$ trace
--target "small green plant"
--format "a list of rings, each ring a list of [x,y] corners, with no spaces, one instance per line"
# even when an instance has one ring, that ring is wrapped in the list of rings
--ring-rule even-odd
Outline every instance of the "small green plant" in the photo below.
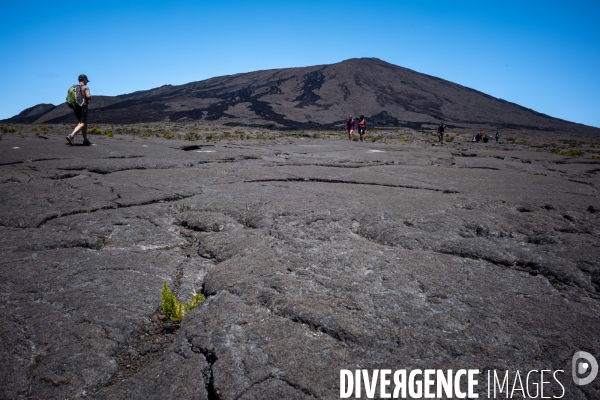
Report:
[[[49,128],[45,126],[41,126],[40,129],[41,131],[45,131],[43,132],[49,131]]]
[[[162,136],[166,139],[172,139],[175,137],[173,136],[168,133],[166,133]]]
[[[151,131],[147,131],[143,133],[140,136],[144,138],[148,138],[153,136],[152,132]]]
[[[213,138],[213,135],[211,134],[207,134],[206,137],[207,141],[208,140]]]
[[[103,134],[102,130],[99,129],[95,127],[93,127],[88,130],[88,134],[97,135],[101,135]]]
[[[171,321],[176,323],[181,321],[181,320],[185,314],[206,300],[205,296],[196,292],[192,292],[192,297],[190,303],[183,303],[179,301],[171,291],[166,280],[162,290],[162,311]]]
[[[448,137],[444,140],[449,143],[450,143],[454,141],[454,137]]]
[[[507,142],[514,143],[516,139],[513,137],[507,137],[506,140]]]
[[[411,140],[407,137],[403,137],[399,139],[399,142],[407,142]]]
[[[111,138],[114,137],[114,132],[111,130],[106,130],[105,129],[104,134],[107,136]]]
[[[592,158],[592,159],[599,160],[600,160],[600,155],[594,155]]]

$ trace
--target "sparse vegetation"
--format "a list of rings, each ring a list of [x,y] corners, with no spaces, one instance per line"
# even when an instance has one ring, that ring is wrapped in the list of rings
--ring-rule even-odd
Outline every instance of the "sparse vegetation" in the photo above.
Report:
[[[193,141],[199,140],[200,138],[199,134],[193,131],[190,131],[184,135],[184,140]]]
[[[91,127],[88,131],[87,133],[93,135],[102,135],[103,133],[103,131],[96,127]]]
[[[180,302],[171,291],[166,280],[162,290],[162,312],[173,322],[180,322],[185,314],[206,300],[205,296],[194,291],[190,302],[186,303]]]
[[[114,137],[114,131],[112,130],[105,130],[104,133],[104,135],[111,138]]]
[[[581,156],[585,153],[583,151],[576,149],[572,149],[564,151],[562,151],[559,149],[551,149],[550,152],[552,154],[562,155],[576,157]]]
[[[513,143],[517,140],[513,137],[507,137],[506,140],[507,142],[515,144]]]
[[[0,132],[5,133],[15,133],[16,131],[15,129],[11,127],[7,127],[3,125],[0,125]]]

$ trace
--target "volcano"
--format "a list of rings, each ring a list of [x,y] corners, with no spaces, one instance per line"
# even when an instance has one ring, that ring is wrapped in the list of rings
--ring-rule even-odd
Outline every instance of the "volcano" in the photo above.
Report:
[[[196,122],[200,121],[218,124],[288,128],[331,128],[339,126],[350,116],[365,115],[371,126],[408,127],[415,129],[431,128],[443,121],[450,128],[488,128],[578,132],[598,134],[600,129],[558,119],[521,106],[451,82],[372,58],[359,58],[328,65],[267,70],[217,77],[181,85],[166,85],[153,89],[116,96],[95,96],[90,105],[90,123]],[[46,104],[32,107],[4,122],[21,122],[54,123],[75,122],[72,113],[64,104],[50,108]]]

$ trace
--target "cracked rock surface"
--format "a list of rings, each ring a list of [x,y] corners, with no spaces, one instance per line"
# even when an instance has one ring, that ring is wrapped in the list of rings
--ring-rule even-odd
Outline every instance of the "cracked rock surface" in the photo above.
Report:
[[[13,137],[0,139],[0,343],[0,398],[64,399],[68,398],[131,399],[339,399],[340,369],[480,369],[480,392],[485,392],[485,370],[563,370],[564,399],[600,399],[600,379],[587,386],[575,386],[571,378],[571,358],[578,349],[600,357],[600,161],[589,156],[576,158],[535,151],[526,146],[489,144],[358,143],[345,140],[292,138],[270,142],[222,142],[210,145],[211,151],[195,151],[185,141],[95,138],[93,147],[67,147],[62,135],[48,135],[47,140]],[[188,313],[180,324],[169,323],[160,312],[162,285],[166,281],[183,302],[193,290],[204,293],[208,301]],[[560,387],[550,385],[549,393],[560,395]]]

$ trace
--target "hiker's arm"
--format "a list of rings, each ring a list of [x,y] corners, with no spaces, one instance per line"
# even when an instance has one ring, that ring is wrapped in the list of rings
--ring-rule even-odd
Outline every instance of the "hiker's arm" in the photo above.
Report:
[[[85,97],[88,101],[92,99],[92,98],[89,88],[86,88],[84,92]]]

